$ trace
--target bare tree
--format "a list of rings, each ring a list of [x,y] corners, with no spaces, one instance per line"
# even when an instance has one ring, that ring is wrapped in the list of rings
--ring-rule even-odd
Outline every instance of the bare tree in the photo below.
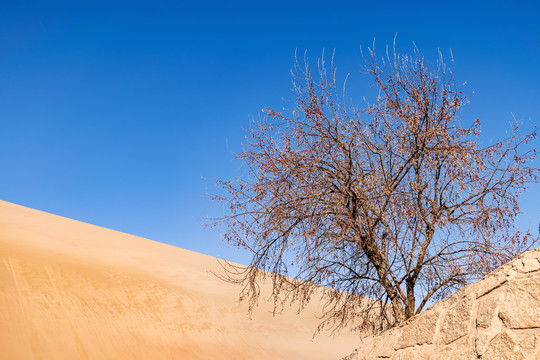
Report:
[[[370,326],[371,331],[393,326],[422,311],[426,305],[477,279],[536,243],[529,233],[515,232],[514,219],[520,212],[517,199],[529,183],[538,181],[539,169],[530,166],[537,153],[527,143],[536,137],[536,131],[521,135],[519,122],[511,122],[511,131],[505,139],[489,145],[479,143],[480,123],[477,119],[464,128],[459,117],[466,98],[454,80],[453,68],[445,65],[440,54],[434,66],[430,67],[416,48],[411,57],[388,51],[380,60],[371,48],[368,55],[364,56],[366,75],[372,79],[378,96],[362,109],[346,104],[339,95],[333,62],[328,67],[322,58],[314,76],[306,59],[293,70],[295,98],[294,109],[285,114],[266,108],[266,117],[250,127],[244,150],[236,156],[246,167],[246,174],[230,181],[217,181],[227,195],[215,197],[227,204],[230,213],[215,222],[224,226],[226,239],[230,244],[251,250],[252,260],[248,268],[227,267],[231,280],[244,284],[241,298],[248,300],[252,309],[260,295],[258,284],[265,277],[271,277],[276,310],[286,302],[297,302],[302,310],[320,284],[325,286],[326,305],[322,325],[338,329],[348,324]],[[366,297],[377,301],[361,301]]]

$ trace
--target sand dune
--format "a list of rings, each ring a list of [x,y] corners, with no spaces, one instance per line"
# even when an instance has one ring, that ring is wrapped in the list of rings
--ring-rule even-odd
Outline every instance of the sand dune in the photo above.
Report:
[[[292,308],[276,318],[270,314],[271,305],[264,302],[249,320],[245,304],[238,304],[238,288],[216,278],[208,272],[218,266],[215,258],[145,239],[0,201],[0,359],[262,359],[338,359],[359,345],[358,335],[346,334],[333,339],[324,333],[312,340],[313,331],[318,323],[316,316],[321,307],[316,303],[298,316]]]

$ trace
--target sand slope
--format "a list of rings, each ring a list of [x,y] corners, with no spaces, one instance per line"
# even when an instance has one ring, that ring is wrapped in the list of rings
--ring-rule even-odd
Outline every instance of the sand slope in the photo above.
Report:
[[[216,258],[1,201],[0,203],[0,359],[281,359],[338,359],[359,345],[356,335],[342,335],[337,338],[320,335],[312,342],[312,334],[318,322],[315,316],[320,307],[318,303],[299,316],[292,310],[274,318],[270,313],[270,304],[266,303],[249,320],[245,305],[237,303],[238,288],[222,282],[207,271],[218,267]]]

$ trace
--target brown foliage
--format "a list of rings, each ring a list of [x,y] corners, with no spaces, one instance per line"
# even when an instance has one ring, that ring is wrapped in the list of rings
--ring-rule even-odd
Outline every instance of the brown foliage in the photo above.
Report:
[[[229,205],[230,214],[214,222],[225,226],[225,239],[231,244],[249,249],[253,256],[248,268],[227,267],[230,280],[245,284],[241,296],[255,306],[259,295],[258,283],[265,277],[271,277],[276,310],[286,302],[298,301],[301,310],[308,302],[318,284],[325,286],[326,310],[321,327],[367,326],[373,331],[397,324],[422,311],[428,301],[446,296],[452,291],[484,275],[529,247],[536,241],[530,235],[512,231],[514,219],[519,212],[518,197],[529,182],[538,181],[538,169],[528,166],[537,154],[526,145],[537,133],[519,134],[519,123],[513,122],[510,136],[492,145],[482,146],[478,140],[480,125],[478,119],[468,127],[461,126],[460,115],[466,98],[454,81],[452,69],[443,64],[441,55],[434,67],[429,67],[416,49],[413,55],[388,54],[380,61],[370,48],[364,67],[378,91],[377,99],[363,109],[347,106],[338,94],[333,63],[328,67],[321,59],[315,77],[306,60],[301,66],[297,60],[294,74],[295,108],[287,115],[266,108],[266,118],[249,129],[248,142],[237,156],[247,167],[247,174],[232,181],[217,181],[228,195],[215,197]],[[286,277],[291,269],[296,280]],[[364,297],[378,301],[362,301]]]

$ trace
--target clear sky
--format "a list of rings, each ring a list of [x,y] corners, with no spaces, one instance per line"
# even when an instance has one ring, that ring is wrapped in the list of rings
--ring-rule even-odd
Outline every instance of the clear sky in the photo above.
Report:
[[[238,173],[239,164],[233,160],[233,153],[239,150],[250,118],[259,116],[263,107],[282,107],[282,98],[293,99],[290,82],[295,49],[316,59],[322,52],[335,50],[339,78],[351,73],[352,98],[361,101],[361,90],[370,80],[360,74],[360,48],[372,45],[374,37],[381,50],[397,36],[398,50],[411,51],[413,41],[427,57],[435,58],[438,47],[447,56],[451,48],[456,62],[456,79],[467,84],[465,90],[471,102],[463,112],[464,122],[480,118],[487,142],[504,137],[513,115],[530,129],[530,122],[540,125],[540,9],[536,2],[503,1],[270,1],[266,2],[124,1],[69,1],[3,1],[0,12],[0,199],[196,251],[245,263],[247,257],[224,245],[217,230],[203,228],[202,217],[222,215],[221,207],[203,195],[210,191],[216,177],[229,178]],[[540,218],[540,187],[536,185],[521,198],[523,216],[519,223],[537,228]]]

